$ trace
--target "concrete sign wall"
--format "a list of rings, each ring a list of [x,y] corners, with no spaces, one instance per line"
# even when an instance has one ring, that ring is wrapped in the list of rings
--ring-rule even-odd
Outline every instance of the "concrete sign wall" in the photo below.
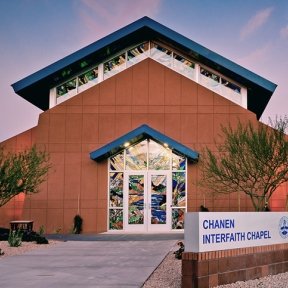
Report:
[[[185,214],[185,252],[201,252],[222,250],[258,246],[275,244],[288,243],[288,212],[190,212]]]

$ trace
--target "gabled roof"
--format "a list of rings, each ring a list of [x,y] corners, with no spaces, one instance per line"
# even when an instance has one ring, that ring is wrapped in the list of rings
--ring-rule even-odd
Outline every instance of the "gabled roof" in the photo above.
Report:
[[[277,86],[277,85],[250,71],[212,51],[204,47],[176,32],[147,17],[144,17],[97,41],[54,63],[40,70],[13,84],[12,87],[16,93],[42,110],[49,110],[49,89],[80,73],[85,65],[85,69],[93,65],[99,63],[130,46],[149,40],[160,41],[180,51],[185,55],[223,74],[248,88],[248,109],[253,112],[260,118],[271,97]]]
[[[169,149],[184,156],[189,160],[193,162],[198,162],[199,154],[191,149],[152,128],[147,125],[143,125],[128,133],[100,148],[90,153],[90,157],[92,160],[99,161],[110,157],[118,153],[126,148],[124,144],[128,142],[130,143],[130,145],[137,143],[145,139],[151,139],[163,145],[164,144],[168,145]]]

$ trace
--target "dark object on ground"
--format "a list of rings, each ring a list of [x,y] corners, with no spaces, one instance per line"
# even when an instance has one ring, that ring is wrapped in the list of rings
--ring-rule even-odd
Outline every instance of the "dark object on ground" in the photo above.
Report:
[[[0,256],[4,255],[5,254],[3,250],[0,249]]]
[[[33,231],[31,232],[26,231],[23,236],[22,241],[30,242],[34,242],[34,241],[38,244],[48,244],[48,240],[42,235],[41,235],[38,233]]]
[[[268,203],[265,203],[264,211],[267,212],[271,211],[270,210],[269,205],[268,207]]]
[[[49,244],[48,240],[43,236],[37,235],[35,238],[36,243],[39,244]]]
[[[177,243],[177,244],[179,247],[179,249],[174,252],[176,260],[177,259],[182,259],[182,253],[184,252],[185,248],[184,243],[180,241],[180,242]]]
[[[9,234],[10,230],[6,228],[1,228],[0,226],[0,241],[8,241]]]
[[[74,218],[74,225],[73,232],[76,234],[80,234],[82,230],[82,226],[83,220],[81,216],[80,215],[76,215]]]

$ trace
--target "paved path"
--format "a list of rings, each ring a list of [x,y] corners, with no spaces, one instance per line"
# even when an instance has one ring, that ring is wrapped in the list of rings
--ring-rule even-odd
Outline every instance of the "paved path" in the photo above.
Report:
[[[22,255],[5,258],[0,260],[0,287],[11,288],[19,287],[24,288],[38,287],[43,288],[53,287],[54,288],[76,287],[141,287],[145,281],[161,262],[169,251],[174,247],[178,239],[183,239],[183,234],[173,235],[166,235],[161,234],[157,235],[113,235],[103,234],[102,236],[96,235],[87,236],[77,235],[69,236],[80,241],[70,241],[67,236],[61,236],[49,237],[54,239],[58,237],[67,241],[56,245],[47,249],[34,250]]]

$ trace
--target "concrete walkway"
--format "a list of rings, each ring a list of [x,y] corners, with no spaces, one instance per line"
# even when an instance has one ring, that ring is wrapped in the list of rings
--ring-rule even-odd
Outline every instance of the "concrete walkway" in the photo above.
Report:
[[[20,287],[24,288],[39,287],[43,288],[54,287],[58,288],[73,287],[141,287],[146,280],[157,267],[172,248],[176,249],[175,245],[178,239],[183,239],[183,234],[148,234],[124,235],[103,234],[99,235],[72,235],[68,236],[58,235],[51,235],[47,238],[59,238],[65,241],[47,249],[34,250],[22,255],[5,258],[0,260],[0,279],[1,287],[10,288]]]

